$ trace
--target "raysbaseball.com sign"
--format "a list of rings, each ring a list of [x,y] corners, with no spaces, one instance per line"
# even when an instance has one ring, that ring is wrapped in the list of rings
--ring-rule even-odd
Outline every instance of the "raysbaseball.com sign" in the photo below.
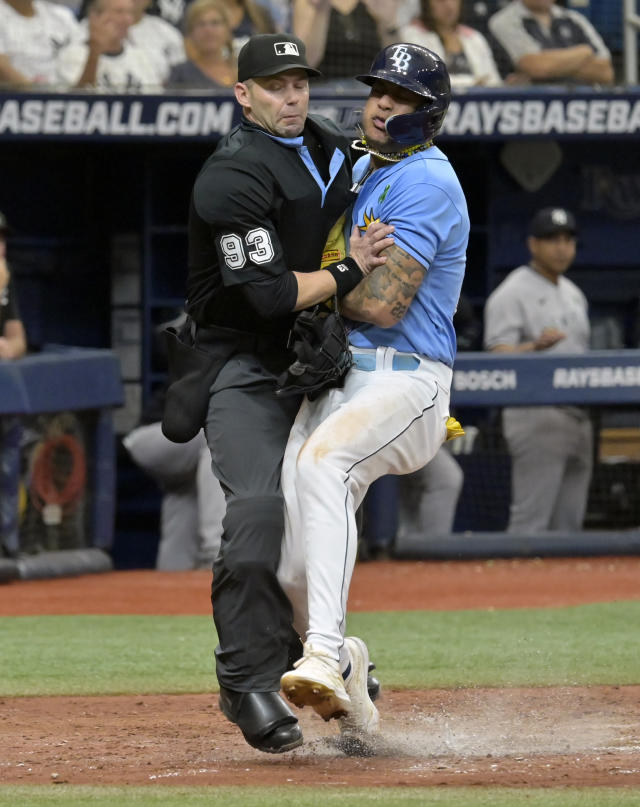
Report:
[[[597,135],[631,135],[640,133],[640,100],[592,98],[571,100],[559,99],[546,100],[534,99],[452,101],[444,124],[443,133],[450,136],[486,136]]]
[[[225,134],[232,128],[236,103],[230,99],[222,102],[181,99],[152,102],[148,99],[67,98],[63,97],[45,98],[26,98],[9,98],[0,104],[0,135],[42,136],[53,135],[79,137],[203,137]]]
[[[175,96],[164,95],[12,94],[0,94],[0,139],[47,138],[97,139],[106,138],[211,138],[225,134],[240,120],[240,110],[232,95],[227,94]],[[552,138],[573,137],[637,137],[640,133],[640,93],[550,92],[533,91],[525,93],[486,90],[454,96],[442,132],[442,139],[504,139],[526,137]],[[312,90],[310,109],[335,121],[347,133],[354,134],[365,100],[363,96],[331,94],[328,89]]]

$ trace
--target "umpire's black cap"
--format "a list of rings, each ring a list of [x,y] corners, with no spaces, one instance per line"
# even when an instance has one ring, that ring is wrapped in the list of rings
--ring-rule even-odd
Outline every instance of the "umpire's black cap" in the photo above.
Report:
[[[5,215],[0,210],[0,234],[5,235],[11,232],[11,228],[8,223]]]
[[[274,75],[289,70],[298,68],[306,71],[309,76],[320,76],[321,72],[307,64],[305,44],[298,37],[287,34],[259,34],[251,37],[241,49],[238,58],[238,81],[243,82],[251,78]]]
[[[538,211],[532,219],[529,228],[529,234],[536,238],[549,238],[561,232],[566,232],[574,236],[577,234],[577,225],[574,215],[569,211],[561,207],[546,207]]]

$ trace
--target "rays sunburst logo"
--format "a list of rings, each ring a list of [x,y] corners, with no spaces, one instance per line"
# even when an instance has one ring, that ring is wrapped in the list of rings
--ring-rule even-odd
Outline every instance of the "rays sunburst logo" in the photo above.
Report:
[[[364,212],[364,225],[358,225],[359,230],[365,233],[369,226],[379,221],[379,218],[374,217],[373,208],[371,208],[370,213]]]

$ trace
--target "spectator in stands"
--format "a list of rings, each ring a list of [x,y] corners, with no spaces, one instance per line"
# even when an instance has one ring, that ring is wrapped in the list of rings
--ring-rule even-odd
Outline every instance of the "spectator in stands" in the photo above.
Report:
[[[480,32],[460,22],[462,0],[421,0],[421,11],[420,16],[401,29],[400,39],[422,45],[435,52],[443,58],[448,68],[453,91],[458,91],[474,86],[500,86],[502,81],[489,44]]]
[[[235,57],[251,35],[261,33],[276,33],[276,27],[268,6],[255,0],[224,0],[227,17],[233,34],[233,48]]]
[[[152,0],[149,11],[153,16],[158,16],[173,25],[178,31],[182,32],[182,26],[187,4],[186,0]]]
[[[555,5],[554,0],[512,0],[507,6],[496,13],[489,19],[489,30],[508,54],[523,83],[558,83],[613,84],[614,76],[610,53],[601,37],[585,16],[578,12]]]
[[[79,39],[81,35],[80,27],[72,12],[68,8],[46,0],[0,0],[0,84],[24,88],[40,85],[52,85],[57,81],[56,60],[60,48]]]
[[[266,13],[272,24],[275,32],[289,32],[291,28],[292,5],[291,0],[255,0],[257,7]]]
[[[293,0],[293,32],[305,42],[309,65],[318,68],[326,80],[353,79],[354,75],[367,73],[374,58],[381,48],[400,40],[396,21],[398,0]]]
[[[87,19],[88,27],[87,40],[69,45],[60,51],[57,62],[57,69],[60,80],[68,86],[95,89],[114,92],[153,92],[162,87],[162,75],[156,64],[143,48],[133,44],[128,39],[129,30],[134,22],[134,9],[133,0],[93,0],[89,6]]]
[[[224,6],[226,16],[233,33],[233,55],[237,56],[238,52],[251,35],[255,33],[273,33],[290,29],[290,0],[221,0]],[[168,22],[182,32],[186,18],[186,12],[192,0],[151,0],[149,7],[150,16],[157,16]],[[84,16],[92,0],[82,0],[83,5],[80,17]],[[187,57],[193,56],[189,51],[187,41]]]
[[[147,13],[152,0],[134,0],[133,8],[134,14],[134,23],[130,26],[127,39],[135,45],[143,49],[154,62],[164,84],[173,66],[185,60],[185,48],[182,34],[175,26],[158,16]]]
[[[484,343],[487,350],[495,352],[526,353],[536,351],[567,353],[583,353],[589,349],[590,331],[587,301],[581,290],[564,275],[575,259],[577,227],[573,214],[562,208],[543,208],[532,218],[527,243],[530,254],[530,263],[513,270],[488,298],[485,306]],[[502,413],[503,432],[511,457],[511,500],[508,532],[532,534],[549,530],[575,531],[582,529],[592,469],[592,428],[587,410],[571,406],[535,406],[531,407],[505,407]]]
[[[185,28],[190,58],[173,67],[166,84],[167,88],[176,89],[209,89],[217,87],[232,87],[237,80],[237,63],[233,53],[232,34],[224,4],[219,0],[195,0],[188,7],[185,19]]]
[[[0,553],[14,558],[19,552],[18,507],[15,479],[20,470],[21,425],[17,416],[3,415],[0,418]],[[10,229],[4,216],[0,211],[0,362],[18,359],[26,353],[27,346],[25,330],[19,314],[14,286],[6,257],[6,239]]]

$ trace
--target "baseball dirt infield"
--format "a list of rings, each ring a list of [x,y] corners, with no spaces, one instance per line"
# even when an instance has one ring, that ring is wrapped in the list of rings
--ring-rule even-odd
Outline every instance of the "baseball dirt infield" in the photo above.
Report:
[[[0,779],[3,784],[66,782],[74,784],[116,784],[245,785],[298,783],[302,785],[494,785],[565,786],[569,785],[640,786],[640,686],[385,691],[379,705],[385,729],[372,757],[347,757],[333,745],[336,730],[307,709],[300,713],[306,744],[292,753],[269,757],[250,748],[218,712],[215,695],[3,698],[0,731],[3,761]],[[374,563],[358,565],[352,588],[352,610],[491,608],[562,606],[640,597],[640,558],[603,558],[595,559],[520,560],[485,563]],[[117,613],[158,614],[200,614],[208,612],[208,572],[162,573],[143,571],[0,585],[0,615]]]

